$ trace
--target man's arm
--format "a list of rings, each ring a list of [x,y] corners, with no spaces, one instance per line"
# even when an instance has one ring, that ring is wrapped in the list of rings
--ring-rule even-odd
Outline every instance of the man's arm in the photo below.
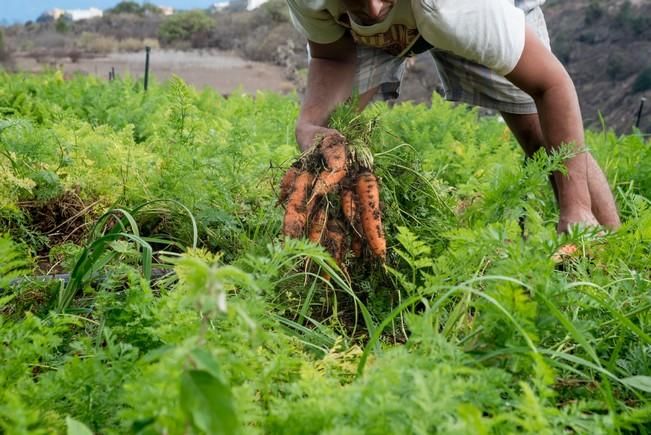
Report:
[[[308,68],[308,73],[306,93],[301,108],[296,127],[296,138],[302,150],[307,150],[313,143],[315,136],[328,132],[327,125],[330,115],[337,105],[348,99],[351,95],[355,78],[356,64],[356,49],[351,36],[347,33],[341,38],[332,44],[320,44],[309,41],[311,59]]]
[[[584,133],[578,98],[572,81],[562,64],[539,39],[533,30],[527,27],[523,52],[513,71],[505,77],[534,98],[537,107],[546,141],[554,148],[564,143],[573,143],[578,147],[584,147]]]
[[[585,144],[582,119],[577,95],[571,79],[563,66],[557,59],[540,41],[533,30],[527,27],[523,53],[515,68],[505,77],[534,98],[539,114],[540,122],[547,149],[552,150],[564,144],[573,144],[580,153],[566,161],[567,175],[554,174],[559,191],[559,204],[560,208],[559,231],[566,231],[569,225],[579,223],[594,225],[599,223],[591,210],[595,208],[607,209],[609,215],[613,215],[609,222],[601,222],[616,229],[619,222],[615,205],[610,190],[601,170],[593,164],[590,155],[582,150]],[[592,204],[591,197],[597,199],[598,204]],[[596,181],[592,183],[587,182],[590,176]]]

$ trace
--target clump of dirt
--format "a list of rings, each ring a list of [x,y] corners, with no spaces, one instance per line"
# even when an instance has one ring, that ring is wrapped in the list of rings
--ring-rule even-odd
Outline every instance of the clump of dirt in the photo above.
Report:
[[[20,207],[27,217],[30,224],[30,229],[48,238],[50,247],[68,242],[79,243],[83,240],[90,228],[90,224],[98,217],[98,208],[99,200],[84,200],[80,195],[79,188],[72,190],[68,190],[55,198],[44,201],[32,201],[19,203]]]

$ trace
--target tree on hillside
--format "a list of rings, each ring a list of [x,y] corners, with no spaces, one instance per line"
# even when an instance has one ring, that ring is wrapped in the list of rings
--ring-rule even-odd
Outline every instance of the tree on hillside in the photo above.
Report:
[[[151,3],[144,3],[142,6],[138,3],[134,1],[129,0],[125,0],[116,5],[115,7],[106,11],[106,13],[111,14],[137,14],[135,15],[153,14],[157,15],[162,13],[160,8]]]
[[[106,10],[106,13],[115,14],[131,13],[132,14],[142,14],[142,8],[138,2],[127,0],[119,3],[114,8]]]
[[[180,42],[192,42],[192,46],[201,46],[201,36],[207,34],[216,24],[214,19],[203,10],[194,10],[176,14],[169,17],[161,24],[159,35],[161,42],[165,44],[172,44]]]

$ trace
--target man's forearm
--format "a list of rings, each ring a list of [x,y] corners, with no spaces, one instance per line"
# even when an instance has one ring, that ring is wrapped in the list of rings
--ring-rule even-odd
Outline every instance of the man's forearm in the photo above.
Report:
[[[296,137],[303,151],[311,146],[315,132],[320,128],[327,126],[330,115],[337,105],[345,101],[351,96],[356,70],[356,57],[353,51],[351,54],[340,59],[312,58],[308,70],[307,89],[296,126]]]

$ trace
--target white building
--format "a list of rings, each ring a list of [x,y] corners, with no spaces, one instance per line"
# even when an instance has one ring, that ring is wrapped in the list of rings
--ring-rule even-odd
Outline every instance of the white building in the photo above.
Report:
[[[242,9],[246,3],[246,10],[251,11],[257,8],[269,0],[225,0],[218,2],[212,4],[211,10],[214,12],[220,12],[230,7],[236,6],[236,10],[242,10]]]
[[[167,16],[173,15],[174,14],[174,10],[172,7],[164,6],[157,6],[160,10],[162,15]]]
[[[73,9],[65,11],[65,15],[69,17],[74,21],[76,21],[94,18],[103,17],[103,10],[96,8],[91,8],[89,9]]]

